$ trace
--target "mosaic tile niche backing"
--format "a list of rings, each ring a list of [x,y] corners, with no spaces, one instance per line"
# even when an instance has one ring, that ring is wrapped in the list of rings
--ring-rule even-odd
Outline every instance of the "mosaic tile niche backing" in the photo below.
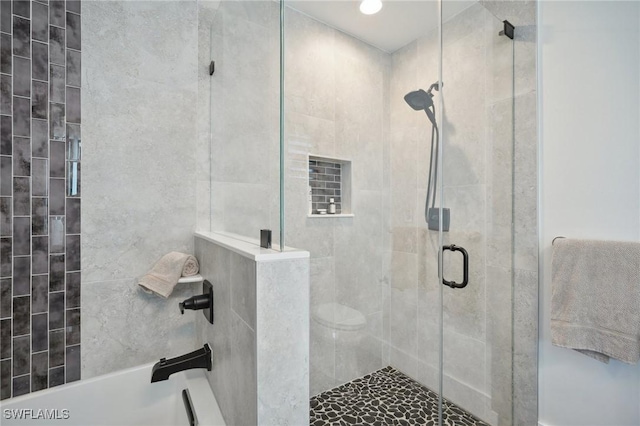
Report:
[[[311,214],[319,214],[318,209],[323,209],[329,211],[330,198],[331,200],[333,197],[336,208],[336,214],[342,213],[342,164],[338,162],[333,162],[329,160],[323,161],[321,159],[310,157],[309,162],[309,182],[311,193]]]
[[[0,5],[0,340],[0,397],[4,399],[52,387],[80,379],[80,172],[81,2],[60,0],[16,1],[1,0]]]

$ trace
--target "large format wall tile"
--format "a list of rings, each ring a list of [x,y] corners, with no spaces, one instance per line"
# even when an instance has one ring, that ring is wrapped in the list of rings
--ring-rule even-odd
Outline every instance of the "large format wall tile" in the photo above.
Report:
[[[200,344],[209,342],[213,349],[213,368],[207,376],[227,424],[302,424],[308,420],[309,402],[309,256],[292,259],[272,259],[263,261],[248,257],[240,250],[233,250],[197,235],[195,239],[196,254],[202,266],[201,274],[214,285],[215,322],[211,325],[201,314],[196,317],[197,340]],[[286,353],[286,362],[282,361]]]
[[[79,59],[72,53],[58,59],[57,44],[50,51],[51,63],[66,65],[66,81],[71,87],[81,83],[82,113],[67,108],[67,115],[76,115],[76,121],[83,120],[83,204],[80,217],[75,207],[72,216],[67,217],[66,227],[76,229],[80,220],[82,227],[82,283],[80,292],[74,277],[73,300],[77,300],[79,291],[87,318],[82,323],[81,332],[89,345],[82,350],[83,378],[184,353],[193,347],[194,332],[192,315],[180,315],[176,304],[196,291],[190,286],[178,287],[168,300],[138,291],[137,279],[147,272],[161,256],[171,251],[193,252],[193,232],[196,226],[198,177],[196,168],[197,48],[197,5],[195,1],[145,2],[112,1],[108,2],[83,2],[82,43],[82,73],[78,73]],[[50,36],[67,44],[77,44],[78,27],[72,21],[66,41],[52,32]],[[65,70],[52,67],[52,81],[60,81],[58,73]],[[73,99],[74,92],[67,91],[66,99]],[[77,129],[70,125],[67,132],[74,134]]]
[[[133,279],[99,282],[82,282],[82,306],[84,307],[81,327],[83,352],[82,363],[82,374],[84,378],[92,377],[154,361],[164,357],[168,358],[181,355],[194,346],[195,325],[193,315],[202,313],[188,311],[182,316],[178,308],[177,303],[200,291],[195,284],[182,284],[177,287],[169,300],[142,291]]]

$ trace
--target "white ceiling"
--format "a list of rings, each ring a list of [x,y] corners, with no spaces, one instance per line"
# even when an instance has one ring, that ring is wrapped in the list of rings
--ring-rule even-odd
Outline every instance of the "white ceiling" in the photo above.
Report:
[[[359,10],[360,1],[356,0],[289,0],[285,2],[288,6],[383,50],[387,52],[393,52],[421,36],[438,25],[438,2],[434,0],[382,0],[383,6],[381,11],[373,15],[364,15]],[[478,0],[447,1],[443,13],[444,21],[474,4]]]

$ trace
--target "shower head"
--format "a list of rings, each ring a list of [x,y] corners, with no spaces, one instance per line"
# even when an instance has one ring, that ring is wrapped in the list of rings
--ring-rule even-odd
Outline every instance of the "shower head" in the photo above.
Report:
[[[427,93],[422,89],[417,90],[409,93],[404,96],[404,99],[410,107],[417,111],[426,110],[433,106],[433,95],[429,92],[431,92],[431,87]]]
[[[421,89],[411,92],[404,96],[404,98],[408,105],[412,107],[415,111],[426,110],[434,106],[433,101],[433,96],[432,91],[434,90],[439,91],[440,87],[438,81],[437,83],[432,84],[427,91]]]
[[[433,126],[437,127],[435,116],[435,107],[433,101],[433,97],[432,90],[440,91],[439,90],[441,83],[435,82],[437,83],[432,84],[427,91],[420,89],[411,92],[405,95],[404,99],[410,107],[417,111],[424,110]]]

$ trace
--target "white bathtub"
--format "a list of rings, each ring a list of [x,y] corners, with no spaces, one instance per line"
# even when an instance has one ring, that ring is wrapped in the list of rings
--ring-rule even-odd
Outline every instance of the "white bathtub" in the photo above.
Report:
[[[76,382],[7,400],[0,404],[0,425],[5,426],[22,425],[103,426],[188,426],[189,422],[182,396],[182,389],[188,389],[193,405],[198,426],[225,426],[223,417],[203,371],[196,369],[174,374],[166,381],[150,383],[152,363],[90,379]],[[63,419],[46,420],[34,418],[30,419],[14,419],[15,415],[30,415],[35,418],[39,415],[53,415]]]

